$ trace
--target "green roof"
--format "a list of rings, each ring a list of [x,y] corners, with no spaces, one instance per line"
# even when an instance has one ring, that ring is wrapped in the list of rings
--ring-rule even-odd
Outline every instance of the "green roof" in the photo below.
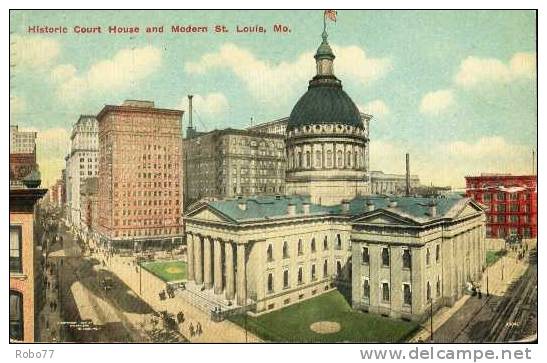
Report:
[[[451,210],[458,204],[466,203],[470,198],[454,197],[441,197],[434,200],[436,207],[436,218],[429,217],[429,205],[433,200],[425,197],[387,197],[381,196],[359,197],[349,201],[349,212],[344,212],[342,204],[331,206],[324,206],[316,204],[311,204],[309,197],[303,196],[258,196],[207,202],[210,207],[236,222],[259,220],[288,217],[287,211],[289,204],[294,204],[297,216],[303,216],[303,203],[310,204],[310,215],[318,216],[325,215],[348,215],[352,217],[367,213],[367,203],[373,203],[375,211],[382,210],[387,210],[399,215],[413,219],[419,222],[425,222],[429,220],[452,217]],[[397,206],[390,209],[389,205],[391,201],[397,202]],[[246,204],[245,210],[239,207],[240,202]]]

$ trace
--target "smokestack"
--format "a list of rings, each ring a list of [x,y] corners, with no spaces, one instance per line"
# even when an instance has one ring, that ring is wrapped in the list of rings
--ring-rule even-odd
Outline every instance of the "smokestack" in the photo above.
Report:
[[[409,153],[406,153],[406,195],[407,197],[410,196],[410,162]]]
[[[189,128],[193,128],[193,123],[192,118],[193,114],[192,105],[192,101],[193,95],[188,95],[189,107]]]

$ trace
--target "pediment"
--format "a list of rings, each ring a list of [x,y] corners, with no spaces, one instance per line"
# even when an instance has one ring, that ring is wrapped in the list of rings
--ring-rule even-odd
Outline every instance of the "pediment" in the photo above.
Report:
[[[198,220],[213,222],[222,222],[220,223],[232,222],[231,220],[222,214],[212,209],[205,205],[195,210],[189,212],[186,217]]]
[[[355,219],[354,222],[361,223],[379,225],[415,225],[414,222],[406,218],[390,213],[383,211],[379,211],[378,213],[366,215],[361,216]]]
[[[459,217],[464,217],[473,215],[481,211],[481,209],[478,205],[471,201],[467,203],[466,203],[464,207],[456,214],[456,217],[461,218]]]

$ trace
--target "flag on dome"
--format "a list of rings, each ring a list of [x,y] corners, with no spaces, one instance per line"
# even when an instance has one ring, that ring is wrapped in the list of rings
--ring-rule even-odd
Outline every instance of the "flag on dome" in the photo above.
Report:
[[[324,14],[325,18],[327,18],[332,21],[336,22],[337,11],[335,10],[325,10]]]

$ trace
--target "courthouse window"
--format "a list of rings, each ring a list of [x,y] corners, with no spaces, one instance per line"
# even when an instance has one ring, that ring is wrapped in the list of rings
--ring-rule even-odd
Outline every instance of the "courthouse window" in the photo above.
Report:
[[[272,261],[273,259],[273,249],[271,244],[269,244],[267,250],[267,259],[268,261]]]
[[[409,284],[403,284],[403,292],[404,304],[407,305],[411,305],[412,303],[412,298],[411,285]]]
[[[285,270],[283,274],[283,286],[284,288],[288,288],[289,286],[289,271],[287,270]]]
[[[286,241],[284,241],[283,246],[283,258],[287,258],[289,257],[288,244]]]
[[[368,302],[370,298],[370,287],[369,280],[367,279],[364,280],[363,289],[363,299]]]
[[[390,292],[389,285],[387,282],[383,282],[385,283],[382,283],[382,301],[387,302],[391,301],[390,300]]]
[[[370,259],[368,247],[363,247],[362,250],[362,262],[366,264],[368,264],[370,261]]]
[[[268,276],[268,283],[267,281],[268,287],[268,291],[269,293],[273,292],[273,277],[272,273],[269,273]]]
[[[408,248],[403,250],[403,268],[411,268],[411,257],[410,248],[409,250]]]
[[[22,272],[22,230],[21,226],[10,226],[10,272]]]
[[[389,258],[390,260],[389,253],[389,249],[387,248],[383,248],[382,251],[381,255],[382,259],[382,265],[385,266],[389,266],[390,264]]]

